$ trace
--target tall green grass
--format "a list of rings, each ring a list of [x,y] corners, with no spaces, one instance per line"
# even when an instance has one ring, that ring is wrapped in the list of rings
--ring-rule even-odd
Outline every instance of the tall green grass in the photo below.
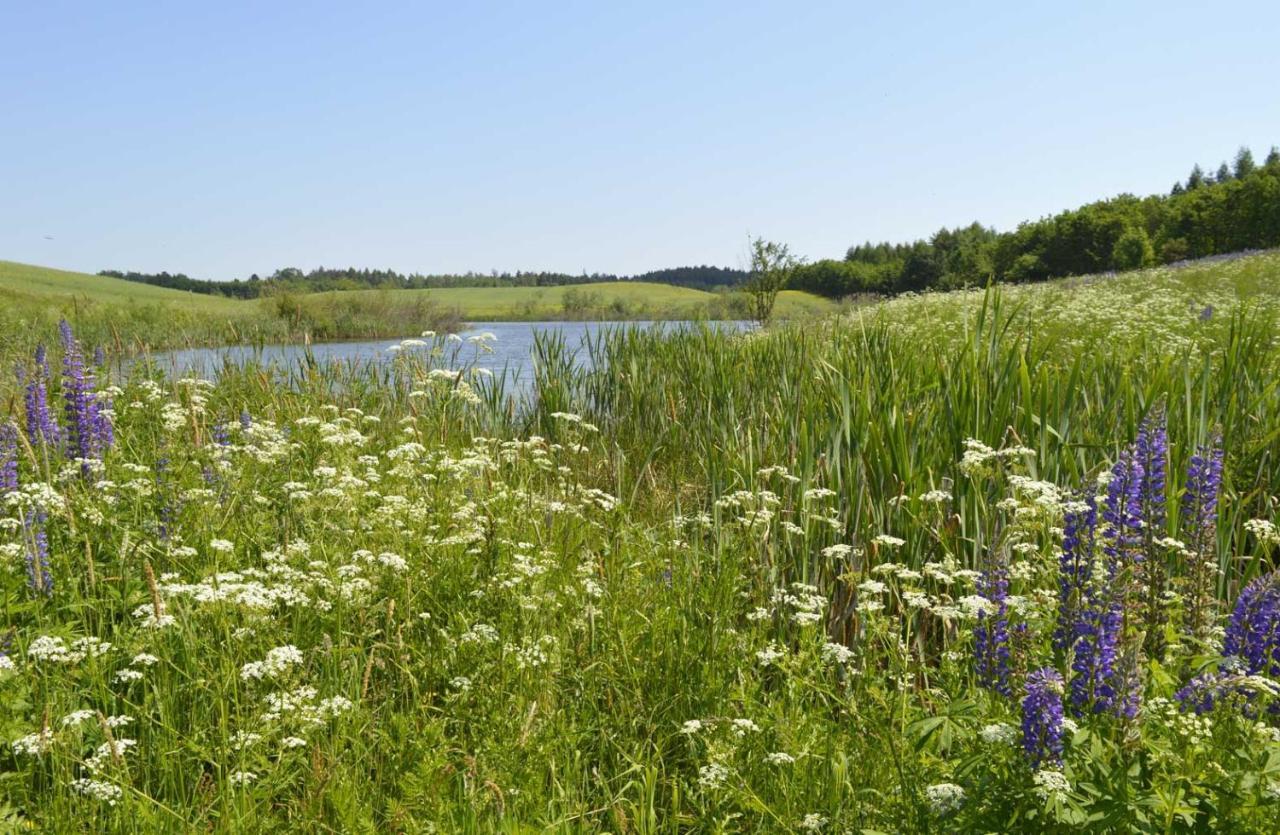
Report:
[[[1280,400],[1276,330],[1280,299],[1280,257],[1269,255],[1209,270],[1209,274],[1150,273],[1059,287],[1009,288],[899,300],[828,321],[743,335],[709,328],[665,333],[622,328],[598,335],[585,347],[590,362],[579,366],[564,361],[565,347],[544,336],[540,364],[557,372],[541,381],[542,395],[562,411],[582,410],[601,426],[633,470],[630,493],[668,504],[694,484],[712,496],[758,487],[757,470],[783,464],[801,479],[797,489],[820,485],[838,492],[844,536],[865,540],[903,524],[891,501],[954,483],[966,562],[972,566],[983,549],[958,465],[970,437],[995,447],[1013,442],[1036,450],[1035,476],[1060,484],[1080,484],[1098,473],[1134,435],[1140,420],[1158,406],[1167,409],[1176,456],[1171,470],[1183,471],[1189,451],[1219,435],[1225,440],[1234,515],[1222,530],[1226,542],[1239,536],[1239,522],[1266,510],[1269,497],[1280,492]],[[797,555],[791,577],[807,580],[820,569],[811,555]],[[910,540],[905,556],[913,567],[924,561],[929,543]],[[1233,586],[1257,570],[1252,567],[1226,577]]]

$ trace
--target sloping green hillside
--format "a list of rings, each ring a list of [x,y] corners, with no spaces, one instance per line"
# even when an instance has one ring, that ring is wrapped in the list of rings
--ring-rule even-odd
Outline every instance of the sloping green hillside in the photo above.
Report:
[[[112,278],[0,260],[0,292],[5,298],[26,299],[69,303],[76,299],[92,303],[131,304],[161,304],[180,305],[189,309],[216,312],[236,311],[242,305],[238,301],[221,297],[189,293]]]

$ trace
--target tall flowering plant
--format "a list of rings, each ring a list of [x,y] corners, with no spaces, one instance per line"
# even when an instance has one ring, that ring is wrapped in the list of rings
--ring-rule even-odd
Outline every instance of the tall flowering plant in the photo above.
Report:
[[[7,492],[18,490],[19,485],[18,460],[18,429],[12,422],[6,421],[0,424],[0,499]]]
[[[1273,571],[1250,582],[1241,592],[1227,626],[1223,646],[1223,655],[1240,659],[1247,674],[1259,674],[1275,677],[1280,676],[1280,571]]]
[[[1135,564],[1135,577],[1141,586],[1137,590],[1141,598],[1141,625],[1144,631],[1144,651],[1149,657],[1161,658],[1167,645],[1165,625],[1168,621],[1167,593],[1169,572],[1167,550],[1157,545],[1164,538],[1167,528],[1167,494],[1168,440],[1164,411],[1160,408],[1151,412],[1141,424],[1133,445],[1133,456],[1141,470],[1137,499],[1141,526],[1138,532],[1140,558]]]
[[[84,462],[101,457],[102,451],[110,446],[114,440],[111,422],[97,395],[93,368],[86,364],[82,346],[66,320],[62,320],[59,326],[63,352],[62,389],[66,422],[66,454],[68,458]]]
[[[1186,488],[1181,504],[1181,532],[1189,554],[1186,582],[1187,588],[1184,618],[1187,637],[1202,645],[1209,642],[1217,611],[1217,597],[1216,590],[1219,568],[1214,546],[1218,499],[1222,482],[1223,456],[1220,440],[1215,440],[1212,444],[1198,448],[1190,460],[1187,473]]]
[[[1063,679],[1057,671],[1047,667],[1029,673],[1026,680],[1026,694],[1022,701],[1022,743],[1024,752],[1032,768],[1039,768],[1044,765],[1058,765],[1062,761],[1064,724],[1063,703]]]
[[[996,563],[983,575],[978,592],[991,603],[993,611],[980,610],[975,628],[975,653],[978,678],[980,685],[1005,696],[1013,695],[1010,680],[1010,643],[1008,609],[1008,571],[1004,563]]]
[[[1143,657],[1159,657],[1165,652],[1169,580],[1165,535],[1168,525],[1168,440],[1163,411],[1158,410],[1143,421],[1134,443],[1123,451],[1107,475],[1104,495],[1069,503],[1065,509],[1062,553],[1059,564],[1058,616],[1053,638],[1054,648],[1065,655],[1071,674],[1068,684],[1068,703],[1077,714],[1109,712],[1132,719],[1138,713],[1141,691],[1139,671]],[[1198,450],[1190,461],[1181,517],[1191,547],[1199,556],[1200,574],[1188,578],[1192,589],[1188,629],[1196,635],[1206,635],[1212,623],[1212,598],[1216,566],[1211,547],[1222,468],[1221,450],[1216,445]]]
[[[1057,631],[1059,645],[1071,656],[1070,704],[1077,713],[1112,711],[1129,717],[1137,713],[1136,677],[1130,669],[1137,665],[1132,648],[1123,645],[1133,631],[1127,628],[1135,586],[1135,567],[1140,560],[1143,468],[1132,448],[1123,453],[1110,472],[1101,517],[1105,524],[1100,532],[1097,528],[1099,517],[1090,504],[1072,509],[1071,538],[1064,537],[1063,573],[1059,583],[1062,607]],[[1103,545],[1099,556],[1096,544]]]
[[[54,414],[50,410],[48,398],[50,375],[46,347],[40,344],[35,351],[33,367],[28,374],[20,364],[17,370],[19,381],[23,388],[26,433],[32,443],[38,446],[56,447],[60,443],[61,433]]]

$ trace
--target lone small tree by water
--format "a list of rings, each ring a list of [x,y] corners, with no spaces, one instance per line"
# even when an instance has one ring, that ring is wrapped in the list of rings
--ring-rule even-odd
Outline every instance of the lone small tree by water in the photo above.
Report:
[[[751,259],[749,277],[744,287],[751,297],[753,318],[762,325],[770,320],[778,293],[785,287],[796,267],[801,264],[801,260],[791,254],[786,244],[767,241],[758,237],[750,241]]]

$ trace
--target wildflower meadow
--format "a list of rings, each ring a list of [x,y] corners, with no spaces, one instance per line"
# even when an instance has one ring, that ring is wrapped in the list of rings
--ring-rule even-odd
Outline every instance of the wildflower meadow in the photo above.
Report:
[[[211,380],[183,376],[82,343],[69,323],[9,361],[0,407],[0,822],[46,831],[420,832],[1275,832],[1280,815],[1280,575],[1276,572],[1280,434],[1275,295],[1280,264],[1273,253],[1183,272],[1163,270],[1057,285],[900,298],[820,322],[744,333],[707,327],[614,329],[579,349],[550,334],[540,338],[532,380],[480,368],[487,342],[430,334],[396,344],[385,365],[226,366]]]

